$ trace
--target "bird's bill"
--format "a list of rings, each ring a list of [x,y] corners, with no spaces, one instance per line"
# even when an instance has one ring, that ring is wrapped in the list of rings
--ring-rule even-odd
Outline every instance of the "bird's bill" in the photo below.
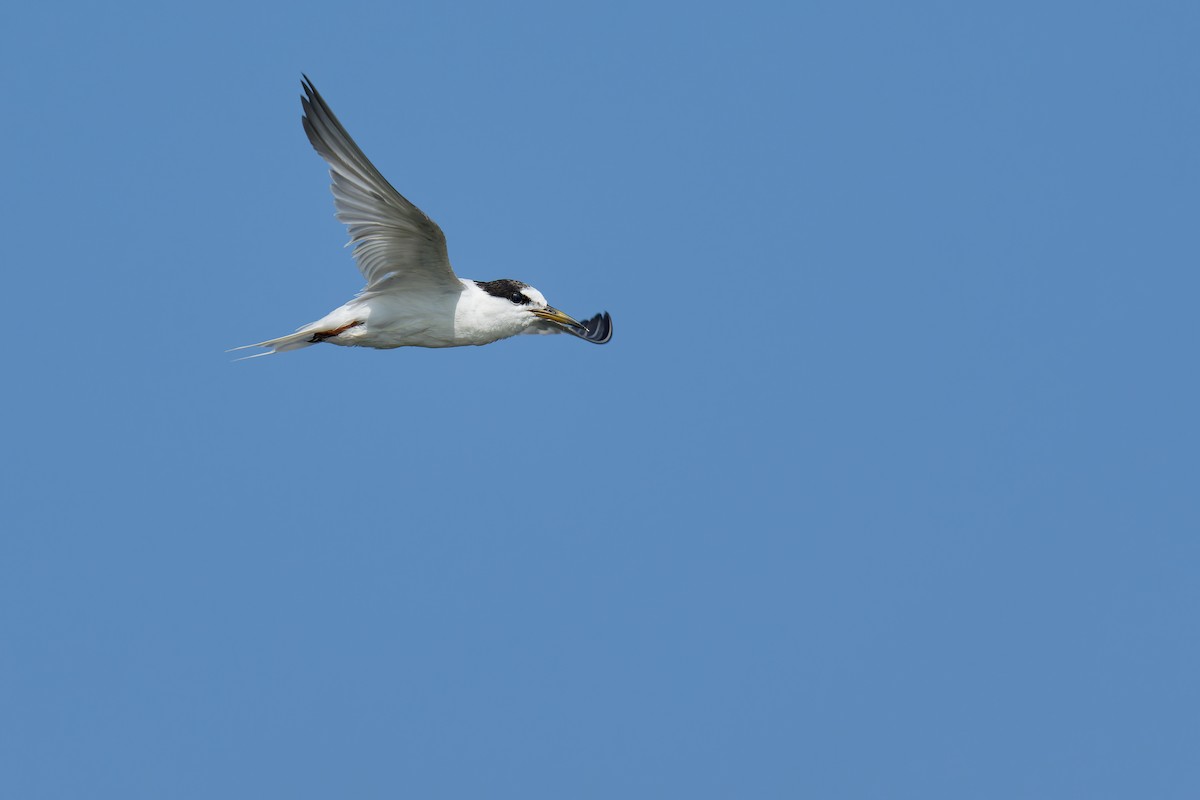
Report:
[[[548,307],[545,309],[534,309],[531,313],[543,319],[545,319],[563,326],[569,330],[574,329],[584,329],[584,326],[578,321],[561,311],[552,307]]]

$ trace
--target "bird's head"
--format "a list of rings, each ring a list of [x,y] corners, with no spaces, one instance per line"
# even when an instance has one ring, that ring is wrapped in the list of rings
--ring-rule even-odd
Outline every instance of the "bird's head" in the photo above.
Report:
[[[597,344],[606,343],[611,337],[611,319],[606,312],[584,322],[580,322],[548,304],[543,294],[535,288],[519,281],[506,279],[484,282],[475,282],[483,291],[503,304],[493,302],[490,307],[490,313],[501,315],[509,320],[524,333],[557,333],[564,332]]]

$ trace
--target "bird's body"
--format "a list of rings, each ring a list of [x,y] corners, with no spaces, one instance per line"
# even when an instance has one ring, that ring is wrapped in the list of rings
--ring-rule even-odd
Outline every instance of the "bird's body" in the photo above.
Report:
[[[349,229],[357,263],[368,283],[357,297],[291,334],[245,347],[271,348],[265,355],[323,343],[384,349],[411,346],[436,348],[486,344],[524,333],[568,333],[599,345],[610,341],[612,330],[611,319],[606,312],[581,323],[548,305],[540,291],[516,280],[477,281],[458,278],[450,267],[444,235],[434,222],[393,188],[359,149],[306,77],[303,84],[304,128],[313,147],[329,163],[337,216]]]
[[[476,281],[460,280],[461,290],[416,289],[400,292],[364,293],[296,332],[261,344],[280,352],[323,342],[340,345],[389,349],[406,346],[437,348],[487,344],[523,333],[551,333],[555,331],[544,326],[538,318],[527,313],[511,313],[512,300],[489,295]],[[525,291],[537,293],[532,287],[525,287]]]

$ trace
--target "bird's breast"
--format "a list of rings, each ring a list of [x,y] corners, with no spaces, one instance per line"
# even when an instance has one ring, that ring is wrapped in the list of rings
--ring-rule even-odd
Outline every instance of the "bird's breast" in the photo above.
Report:
[[[351,316],[361,320],[363,324],[347,331],[335,342],[343,345],[382,348],[410,346],[437,348],[487,344],[520,332],[497,323],[495,316],[487,313],[470,296],[439,293],[397,293],[357,299],[345,307]]]

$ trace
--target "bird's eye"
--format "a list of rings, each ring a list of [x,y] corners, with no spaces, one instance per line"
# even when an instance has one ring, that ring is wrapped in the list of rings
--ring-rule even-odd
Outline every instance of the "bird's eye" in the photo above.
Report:
[[[511,301],[517,304],[524,304],[526,300],[525,296],[519,292],[513,292],[510,296]]]

